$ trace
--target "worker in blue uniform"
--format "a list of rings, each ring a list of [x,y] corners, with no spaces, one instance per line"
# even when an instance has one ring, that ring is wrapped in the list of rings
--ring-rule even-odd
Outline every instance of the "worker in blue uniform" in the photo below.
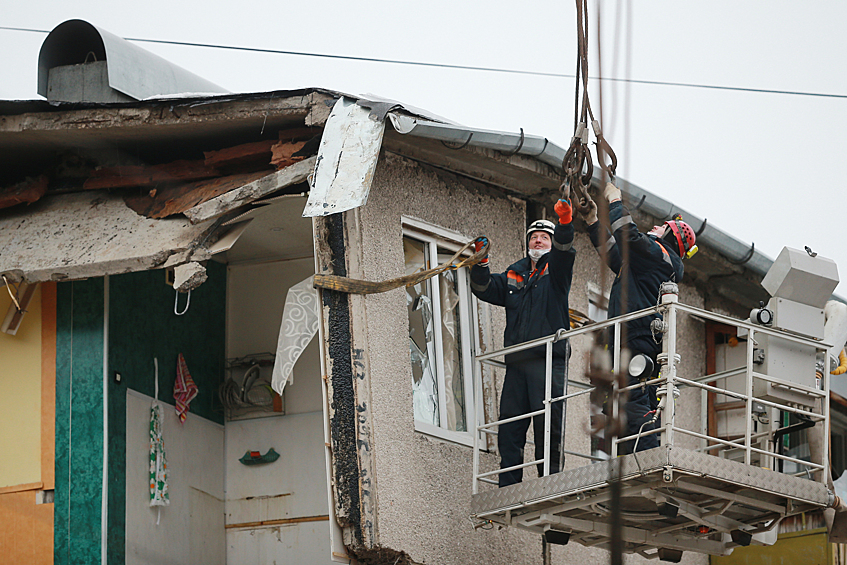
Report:
[[[589,236],[595,248],[615,275],[609,298],[608,317],[611,318],[657,305],[660,284],[667,281],[681,283],[684,270],[682,260],[696,252],[696,234],[688,224],[676,218],[654,227],[646,234],[639,231],[629,212],[622,202],[620,189],[608,182],[601,195],[609,204],[609,230],[599,223],[596,204],[589,195],[580,213],[588,225]],[[661,314],[656,313],[625,323],[623,346],[628,348],[632,357],[643,353],[653,361],[654,372],[643,377],[641,381],[657,377],[659,369],[656,357],[662,351],[661,332],[651,331],[652,320],[661,319]],[[626,436],[655,429],[656,423],[650,421],[657,406],[656,386],[641,386],[630,391],[626,407],[627,424]],[[640,437],[637,446],[639,452],[660,445],[657,433]],[[627,441],[618,445],[618,454],[632,453],[634,441]],[[639,384],[639,380],[629,376],[629,385]]]
[[[551,335],[561,328],[569,328],[568,296],[571,285],[575,252],[573,248],[574,231],[568,190],[553,208],[558,216],[558,224],[545,220],[534,221],[527,230],[527,256],[509,266],[505,273],[491,274],[487,257],[471,269],[471,290],[479,299],[506,308],[504,344],[508,346]],[[505,356],[506,372],[500,403],[500,416],[502,420],[544,408],[546,359],[544,345]],[[498,444],[502,469],[523,464],[529,418],[499,425]],[[566,339],[553,345],[552,398],[562,396],[570,349]],[[560,471],[563,401],[552,404],[551,411],[550,473]],[[544,415],[533,417],[536,461],[544,458]],[[523,473],[521,468],[499,474],[499,487],[521,482]],[[475,245],[478,252],[485,244],[486,237],[480,237]],[[538,463],[538,475],[543,475],[543,465]]]

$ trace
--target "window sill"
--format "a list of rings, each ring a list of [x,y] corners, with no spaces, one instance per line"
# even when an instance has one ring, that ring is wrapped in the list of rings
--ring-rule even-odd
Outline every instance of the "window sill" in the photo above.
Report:
[[[446,429],[423,422],[419,421],[415,421],[415,431],[425,435],[433,437],[437,439],[473,448],[473,437],[471,433],[467,432],[458,432]]]

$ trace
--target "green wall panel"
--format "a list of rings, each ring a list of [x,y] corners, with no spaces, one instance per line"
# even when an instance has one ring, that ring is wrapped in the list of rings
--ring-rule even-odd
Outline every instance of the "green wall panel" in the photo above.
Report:
[[[174,314],[175,291],[165,283],[165,276],[162,270],[141,272],[110,277],[109,358],[110,374],[121,373],[121,382],[111,379],[109,398],[109,424],[110,428],[109,457],[110,474],[108,555],[110,564],[121,565],[125,562],[126,446],[126,387],[153,397],[155,387],[153,358],[157,356],[159,364],[159,399],[168,411],[174,404],[173,391],[178,353],[182,353],[199,392],[190,405],[190,413],[224,424],[223,410],[217,398],[217,390],[224,376],[225,347],[226,267],[210,261],[206,268],[210,278],[192,293],[187,314],[180,316]],[[183,309],[187,296],[180,295],[179,310]]]
[[[57,316],[56,440],[54,520],[54,561],[57,565],[94,563],[100,560],[103,412],[102,376],[103,372],[103,314],[104,292],[103,279],[58,284]]]
[[[217,390],[224,376],[225,333],[226,267],[211,261],[208,265],[209,280],[192,292],[189,310],[183,317],[174,315],[174,290],[165,284],[163,271],[150,271],[109,277],[109,374],[121,373],[121,380],[109,379],[109,486],[107,551],[109,564],[121,565],[125,562],[126,388],[154,396],[153,357],[159,358],[159,400],[173,407],[173,388],[178,354],[182,353],[200,393],[190,404],[190,413],[224,424],[223,411],[217,399]],[[103,278],[59,284],[57,311],[56,443],[56,479],[54,525],[54,561],[57,565],[94,563],[100,560],[103,412],[103,366],[104,282]],[[185,305],[185,295],[180,295],[180,310]]]

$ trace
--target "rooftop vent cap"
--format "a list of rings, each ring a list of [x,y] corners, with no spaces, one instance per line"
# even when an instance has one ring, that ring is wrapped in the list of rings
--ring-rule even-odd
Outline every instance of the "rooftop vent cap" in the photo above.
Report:
[[[77,102],[108,102],[141,100],[151,97],[190,93],[203,94],[222,94],[228,91],[130,42],[82,20],[68,20],[53,29],[43,43],[39,54],[38,73],[38,94],[50,100]]]

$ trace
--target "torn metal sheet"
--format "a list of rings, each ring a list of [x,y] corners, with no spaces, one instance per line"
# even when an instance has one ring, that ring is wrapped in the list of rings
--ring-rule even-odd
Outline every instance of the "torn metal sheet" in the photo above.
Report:
[[[316,161],[316,157],[310,157],[247,184],[241,187],[216,197],[185,211],[184,214],[193,224],[218,217],[226,213],[287,187],[304,182],[312,170]]]
[[[209,251],[212,255],[227,251],[232,248],[249,225],[252,220],[245,220],[235,225],[226,231],[219,232],[219,235],[216,242],[208,247]],[[224,224],[225,227],[231,224]],[[222,230],[227,228],[222,227]]]
[[[31,206],[8,209],[0,217],[0,271],[15,282],[22,280],[32,282],[71,280],[159,268],[174,254],[186,252],[185,261],[191,256],[190,251],[202,243],[215,223],[211,221],[193,225],[185,218],[153,220],[140,216],[126,206],[121,196],[97,192],[85,192],[59,195],[43,199]]]
[[[342,97],[336,102],[325,127],[318,154],[309,198],[303,213],[304,217],[324,216],[349,210],[363,205],[367,200],[381,147],[384,130],[384,122],[369,118],[369,111],[350,99]]]

